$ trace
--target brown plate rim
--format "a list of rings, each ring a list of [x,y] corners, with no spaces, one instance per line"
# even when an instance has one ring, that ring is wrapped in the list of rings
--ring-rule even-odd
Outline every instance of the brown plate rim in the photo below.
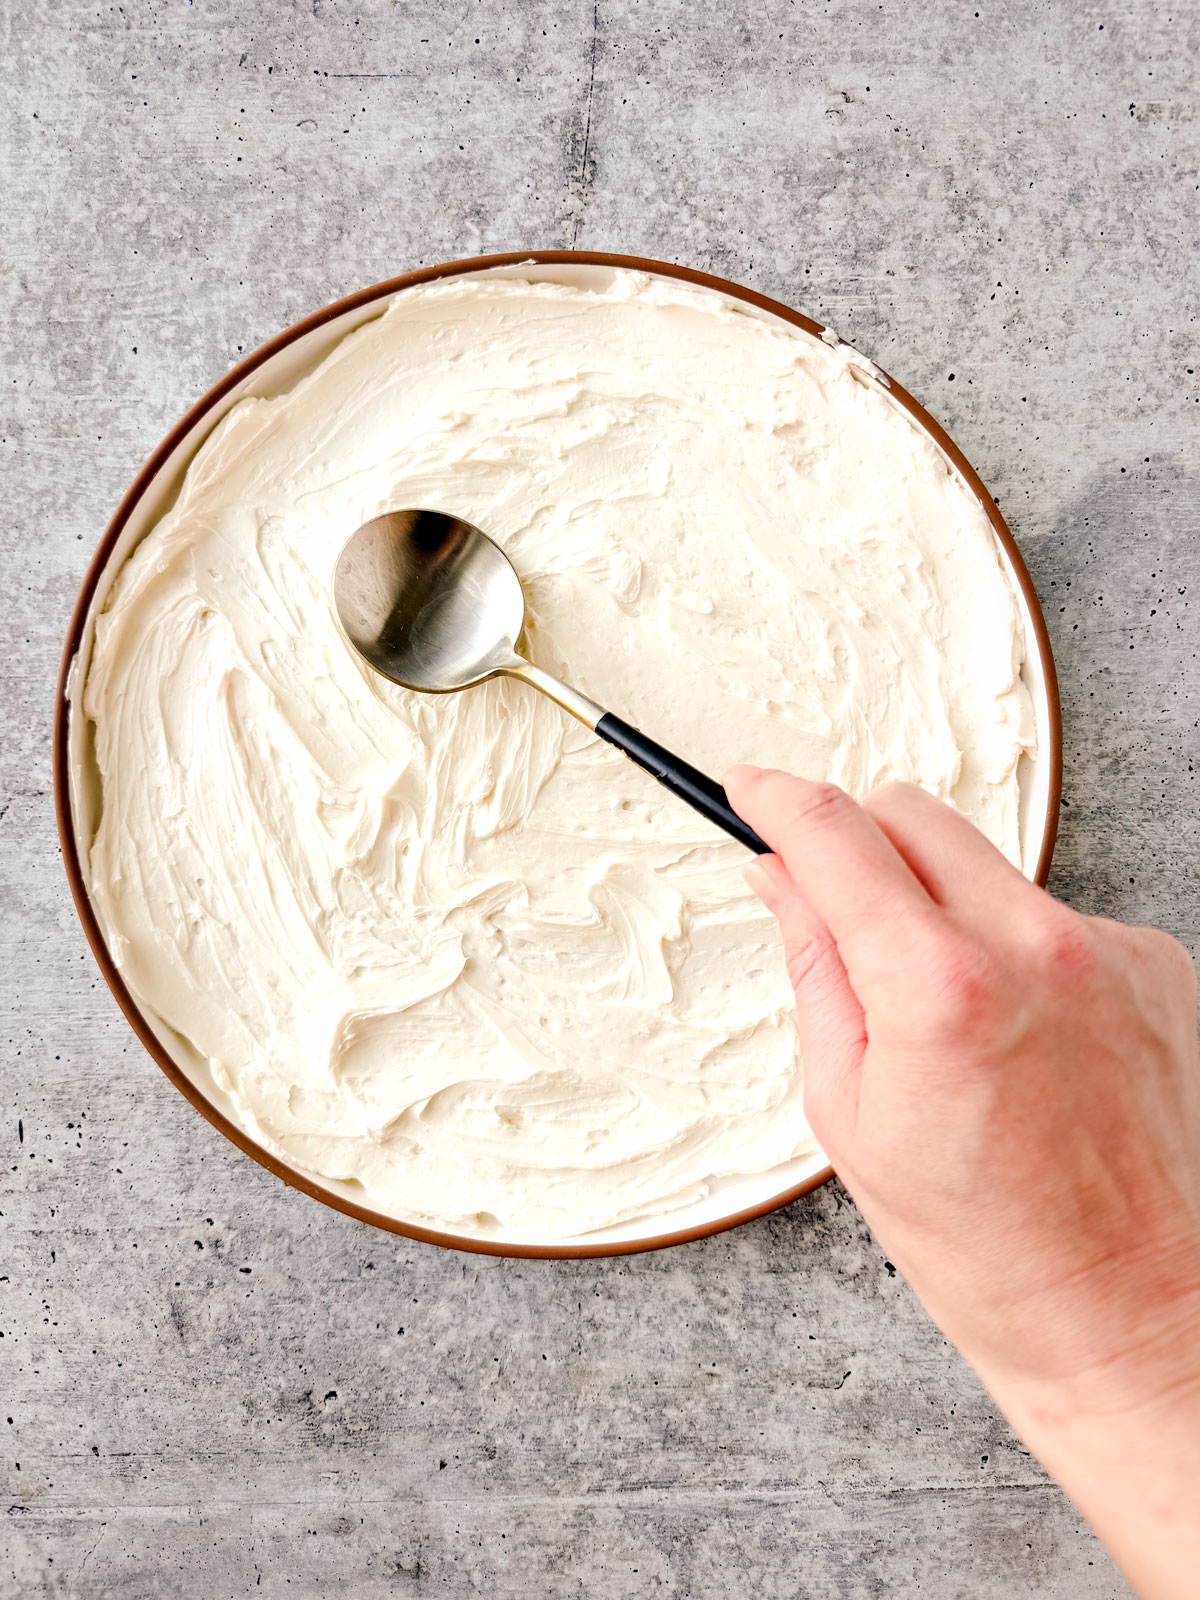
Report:
[[[77,914],[97,965],[136,1036],[170,1081],[212,1126],[234,1145],[289,1186],[358,1221],[416,1241],[476,1254],[532,1259],[582,1259],[641,1253],[689,1243],[740,1226],[784,1207],[835,1176],[829,1166],[770,1199],[714,1221],[644,1239],[540,1245],[483,1240],[403,1222],[328,1191],[272,1156],[205,1099],[161,1045],[124,983],[107,948],[83,880],[71,810],[68,696],[70,672],[81,644],[94,592],[133,509],[185,435],[228,393],[284,347],[342,315],[416,285],[461,274],[523,264],[614,267],[666,276],[722,293],[770,313],[818,338],[826,331],[822,325],[782,303],[723,278],[673,263],[623,254],[566,250],[528,250],[459,259],[418,269],[353,293],[293,324],[239,362],[186,413],[150,455],[121,500],[87,568],[69,622],[57,684],[52,742],[54,803],[62,857]],[[1046,622],[1034,586],[1013,535],[977,473],[945,431],[901,385],[876,366],[892,396],[934,440],[978,498],[1010,562],[1033,623],[1033,641],[1045,680],[1051,735],[1049,804],[1034,880],[1043,885],[1047,880],[1058,826],[1062,780],[1062,729],[1057,676]]]

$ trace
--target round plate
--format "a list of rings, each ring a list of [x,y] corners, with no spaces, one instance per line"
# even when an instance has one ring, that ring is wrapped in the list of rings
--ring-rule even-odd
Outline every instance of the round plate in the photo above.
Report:
[[[619,269],[640,271],[705,287],[827,343],[843,343],[817,323],[781,304],[728,281],[670,264],[621,255],[549,250],[471,258],[423,269],[358,292],[297,323],[242,361],[190,410],[155,450],[118,506],[86,573],[69,625],[59,678],[53,741],[55,803],[62,853],[75,905],[100,970],[138,1038],[175,1086],[225,1137],[288,1184],[365,1223],[418,1240],[472,1252],[529,1257],[574,1258],[627,1253],[685,1243],[762,1216],[828,1180],[833,1173],[820,1151],[768,1173],[720,1181],[703,1200],[667,1217],[643,1219],[569,1243],[543,1243],[504,1236],[461,1236],[411,1223],[362,1204],[362,1187],[314,1177],[267,1152],[236,1124],[227,1098],[213,1080],[207,1062],[186,1041],[139,1008],[120,976],[98,925],[81,869],[100,795],[84,720],[77,708],[91,653],[93,619],[103,607],[112,578],[131,551],[171,505],[191,460],[218,422],[238,400],[284,392],[313,370],[350,331],[377,316],[396,292],[440,278],[472,273],[505,274],[599,288]],[[1043,884],[1048,873],[1057,825],[1061,787],[1061,726],[1055,669],[1045,623],[1029,575],[1010,532],[975,471],[937,423],[888,375],[866,362],[855,369],[864,382],[877,384],[929,436],[983,508],[995,534],[1002,560],[1014,584],[1027,647],[1023,674],[1033,698],[1038,751],[1024,760],[1019,774],[1022,860],[1026,875]]]

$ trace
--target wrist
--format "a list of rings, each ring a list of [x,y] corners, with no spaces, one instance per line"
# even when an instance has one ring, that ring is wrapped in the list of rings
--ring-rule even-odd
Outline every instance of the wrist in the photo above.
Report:
[[[1065,1452],[1079,1457],[1082,1462],[1112,1456],[1129,1463],[1183,1450],[1196,1460],[1200,1483],[1200,1321],[1193,1332],[1196,1343],[1188,1358],[1170,1372],[1156,1363],[1153,1369],[1122,1365],[1064,1380],[1026,1380],[1014,1385],[991,1381],[983,1369],[979,1373],[1019,1432],[1040,1456]]]
[[[1041,1398],[1032,1404],[1001,1402],[1011,1421],[1043,1466],[1081,1511],[1142,1600],[1195,1600],[1195,1579],[1200,1563],[1200,1373],[1188,1373],[1172,1390],[1161,1389],[1154,1400],[1136,1407],[1066,1413]]]
[[[1070,1377],[992,1381],[984,1368],[979,1371],[1020,1436],[1084,1514],[1143,1600],[1190,1600],[1200,1562],[1200,1344],[1200,1306],[1188,1314],[1172,1317],[1156,1338],[1103,1365]]]
[[[973,1350],[971,1339],[959,1344],[993,1393],[1003,1393],[1041,1428],[1101,1423],[1120,1416],[1147,1416],[1200,1392],[1200,1235],[1190,1231],[1186,1237],[1153,1250],[1144,1248],[1039,1289],[1026,1300],[1009,1302],[1008,1339],[1000,1346],[992,1336]]]

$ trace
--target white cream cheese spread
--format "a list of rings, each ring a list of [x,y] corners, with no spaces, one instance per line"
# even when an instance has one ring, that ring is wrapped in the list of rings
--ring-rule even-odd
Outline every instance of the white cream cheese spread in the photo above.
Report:
[[[177,501],[118,572],[98,621],[82,704],[93,725],[101,811],[84,870],[107,943],[133,996],[205,1056],[246,1131],[269,1151],[319,1177],[361,1183],[368,1203],[416,1223],[553,1241],[678,1210],[723,1176],[767,1172],[812,1148],[778,932],[741,881],[745,851],[527,686],[499,681],[455,695],[419,697],[372,675],[340,636],[330,597],[331,570],[342,543],[367,518],[406,505],[448,510],[482,526],[507,550],[527,589],[532,657],[713,775],[739,761],[834,779],[857,796],[890,777],[913,780],[955,805],[1016,861],[1019,758],[1034,738],[1016,601],[984,512],[926,436],[840,349],[678,282],[621,272],[603,292],[486,275],[406,290],[287,394],[239,402],[197,454]]]

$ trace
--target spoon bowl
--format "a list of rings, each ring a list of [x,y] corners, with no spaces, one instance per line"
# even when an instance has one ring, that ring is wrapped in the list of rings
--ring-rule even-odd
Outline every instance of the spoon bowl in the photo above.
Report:
[[[344,632],[363,658],[381,674],[412,690],[435,693],[455,692],[487,680],[512,662],[524,627],[525,607],[521,582],[502,550],[478,528],[460,518],[434,511],[402,510],[378,517],[361,526],[341,550],[334,574],[334,602]]]
[[[526,608],[520,579],[503,551],[480,528],[447,513],[419,508],[389,512],[364,524],[346,541],[335,566],[333,588],[336,613],[348,641],[373,669],[409,690],[444,694],[468,688],[500,675],[519,678],[536,688],[621,751],[681,799],[758,854],[770,849],[733,811],[722,786],[520,654]]]

